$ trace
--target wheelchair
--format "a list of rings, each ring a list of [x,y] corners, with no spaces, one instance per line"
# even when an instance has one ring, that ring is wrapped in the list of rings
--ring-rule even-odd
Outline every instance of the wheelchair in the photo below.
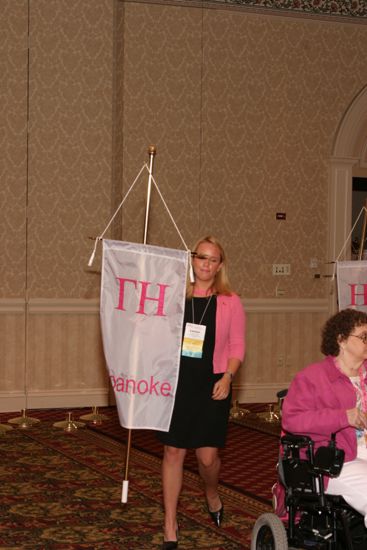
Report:
[[[273,499],[274,513],[265,513],[258,518],[253,528],[251,538],[251,550],[294,550],[298,549],[327,550],[367,550],[367,530],[364,524],[364,517],[349,506],[341,496],[327,495],[324,489],[324,476],[337,477],[343,465],[344,451],[337,448],[335,442],[335,435],[332,435],[328,446],[320,447],[314,453],[314,443],[311,437],[286,433],[282,436],[278,469],[277,498]]]

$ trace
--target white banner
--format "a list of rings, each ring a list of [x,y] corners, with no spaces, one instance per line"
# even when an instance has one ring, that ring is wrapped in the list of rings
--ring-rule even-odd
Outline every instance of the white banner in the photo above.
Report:
[[[341,262],[337,262],[337,276],[338,294],[339,310],[351,308],[367,312],[367,261],[345,261]]]
[[[101,285],[101,321],[104,352],[111,383],[115,394],[120,424],[129,429],[141,428],[168,431],[171,418],[178,376],[180,358],[187,272],[189,252],[140,244],[108,240],[103,240],[102,280]]]

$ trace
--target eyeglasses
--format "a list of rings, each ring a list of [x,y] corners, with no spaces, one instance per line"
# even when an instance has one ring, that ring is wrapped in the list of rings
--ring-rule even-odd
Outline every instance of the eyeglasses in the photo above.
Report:
[[[200,260],[206,260],[210,262],[211,263],[220,263],[221,261],[221,259],[216,257],[211,257],[206,255],[200,254],[193,252],[192,254],[193,258]]]
[[[350,336],[353,336],[359,339],[364,343],[362,344],[367,344],[367,333],[364,333],[360,335],[351,334]]]

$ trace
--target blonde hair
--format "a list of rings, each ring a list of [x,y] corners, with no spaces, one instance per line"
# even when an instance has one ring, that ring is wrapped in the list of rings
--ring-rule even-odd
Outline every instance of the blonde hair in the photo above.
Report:
[[[196,252],[200,244],[205,243],[209,243],[217,247],[219,251],[222,265],[220,269],[216,274],[213,286],[213,292],[217,294],[228,295],[234,294],[233,293],[228,277],[227,270],[227,262],[224,250],[222,246],[218,240],[213,236],[209,235],[201,238],[196,242],[192,250],[193,253]],[[186,297],[190,299],[193,295],[194,283],[191,283],[188,279],[186,293]]]

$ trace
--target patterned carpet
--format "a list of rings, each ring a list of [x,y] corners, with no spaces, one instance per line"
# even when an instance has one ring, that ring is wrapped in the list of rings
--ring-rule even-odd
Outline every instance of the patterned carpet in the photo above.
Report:
[[[257,499],[264,503],[269,503],[271,498],[270,493],[271,487],[275,480],[275,470],[279,449],[278,443],[279,439],[279,428],[257,419],[255,413],[257,409],[264,410],[264,406],[252,405],[252,414],[247,415],[239,422],[230,422],[226,447],[221,452],[222,465],[220,480],[222,484],[237,491]],[[150,430],[132,430],[132,443],[135,448],[160,458],[162,457],[162,446],[156,437],[154,432]],[[110,408],[107,412],[108,420],[104,421],[101,426],[90,426],[90,428],[121,442],[127,442],[127,430],[121,427],[114,409]],[[194,451],[189,450],[185,460],[185,468],[190,471],[196,473],[197,467]],[[261,473],[259,473],[259,457],[261,457]]]
[[[28,414],[43,419],[40,423],[27,430],[15,428],[0,437],[1,464],[0,507],[1,514],[0,537],[0,549],[108,549],[158,549],[162,540],[161,529],[163,518],[160,477],[161,449],[152,432],[141,430],[132,432],[133,447],[130,456],[129,495],[127,504],[121,504],[121,485],[125,455],[126,430],[119,426],[115,409],[110,407],[100,411],[109,417],[100,426],[90,425],[70,433],[52,426],[54,422],[65,418],[65,410],[33,411]],[[231,422],[227,447],[222,454],[222,474],[220,491],[225,507],[225,520],[221,529],[217,529],[211,522],[204,505],[200,480],[196,472],[194,457],[188,457],[179,509],[180,537],[180,550],[249,550],[252,525],[260,514],[270,509],[270,488],[274,480],[278,438]],[[78,409],[72,414],[75,419],[89,411]],[[3,423],[17,414],[1,415]]]

